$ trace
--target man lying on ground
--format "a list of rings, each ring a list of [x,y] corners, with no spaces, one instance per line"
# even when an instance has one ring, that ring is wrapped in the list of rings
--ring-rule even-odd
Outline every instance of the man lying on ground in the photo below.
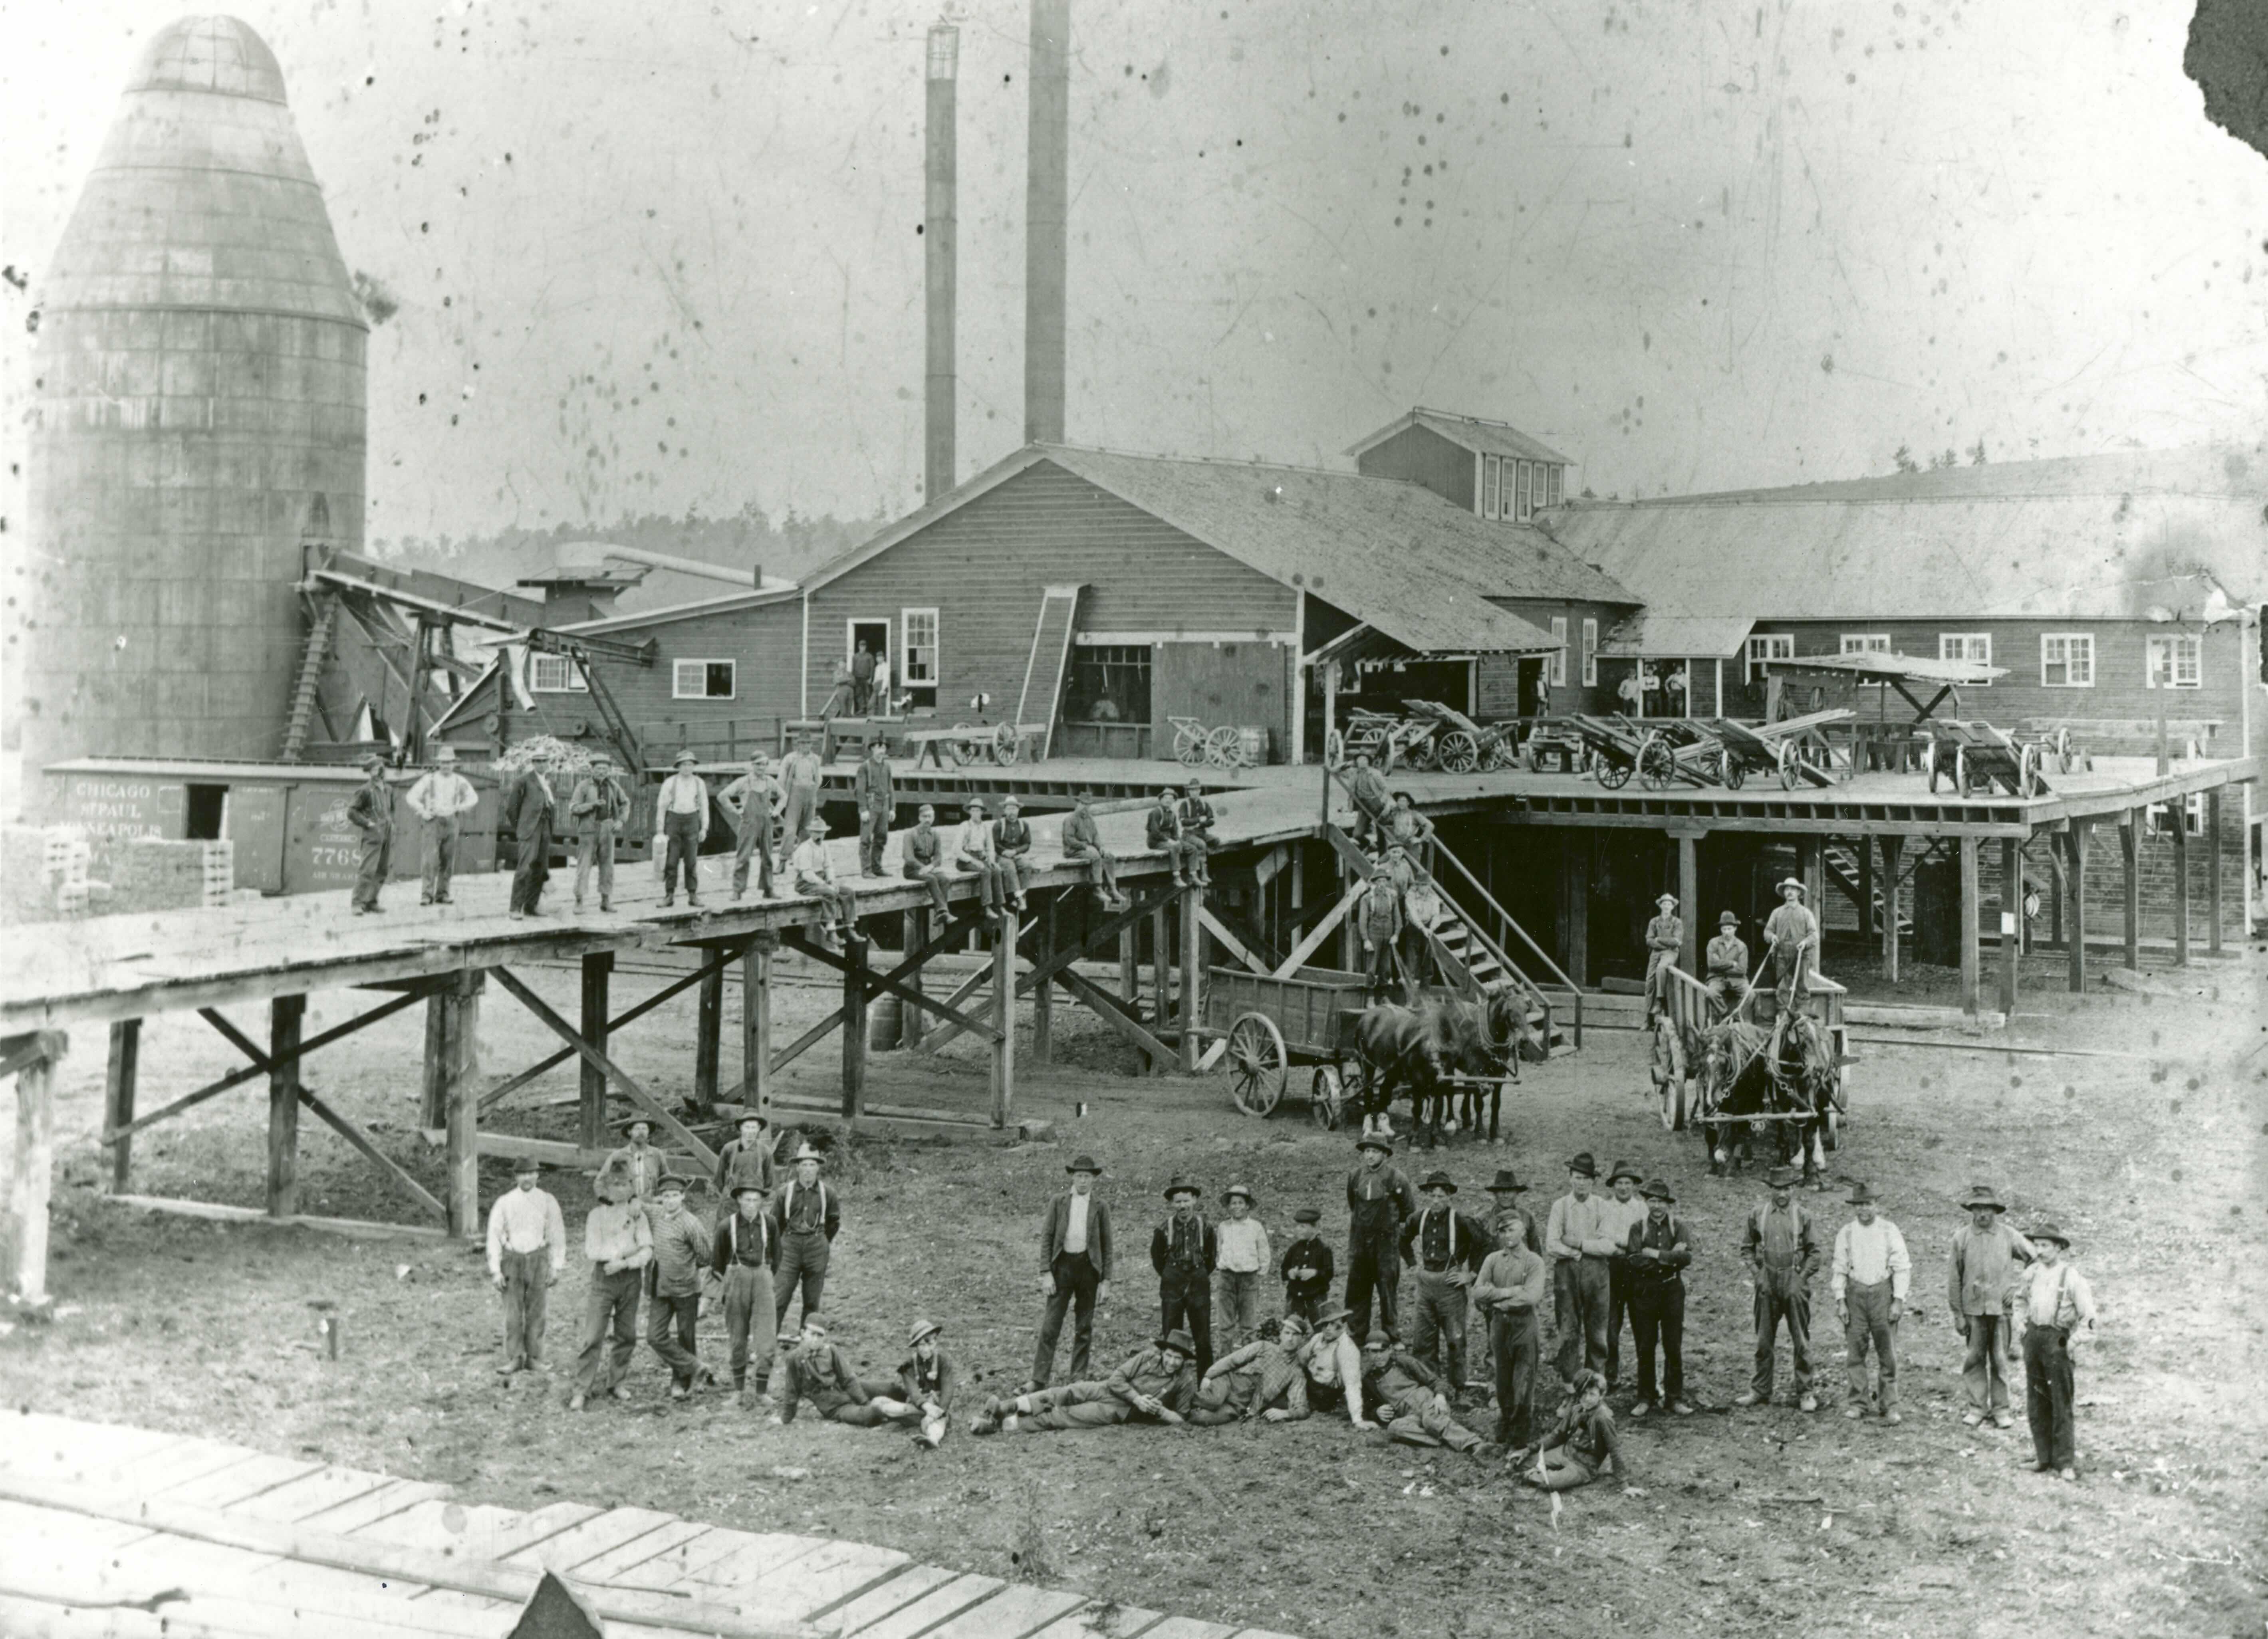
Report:
[[[1346,1323],[1351,1312],[1343,1306],[1327,1308],[1314,1324],[1313,1334],[1297,1356],[1307,1379],[1307,1393],[1311,1408],[1326,1411],[1344,1407],[1353,1427],[1366,1430],[1377,1426],[1365,1415],[1366,1402],[1361,1347],[1347,1333]]]
[[[994,1397],[971,1422],[971,1433],[1034,1432],[1108,1427],[1131,1422],[1182,1424],[1196,1396],[1195,1344],[1185,1330],[1175,1328],[1159,1337],[1152,1346],[1123,1361],[1107,1382],[1076,1382],[1006,1399]]]
[[[1278,1322],[1263,1322],[1252,1341],[1214,1363],[1200,1383],[1189,1421],[1198,1425],[1219,1425],[1260,1417],[1272,1422],[1303,1420],[1310,1415],[1306,1375],[1297,1353],[1307,1340],[1308,1327],[1300,1317],[1288,1315]]]
[[[801,1400],[807,1398],[822,1418],[852,1426],[873,1427],[886,1423],[913,1424],[921,1421],[922,1410],[895,1398],[873,1394],[862,1384],[841,1349],[828,1341],[827,1327],[818,1317],[806,1313],[799,1340],[784,1355],[779,1371],[779,1408],[770,1420],[776,1425],[793,1422]]]
[[[1429,1365],[1379,1337],[1367,1341],[1362,1352],[1363,1382],[1392,1441],[1418,1446],[1447,1446],[1462,1452],[1475,1453],[1485,1444],[1481,1436],[1455,1420],[1446,1392],[1447,1381]]]

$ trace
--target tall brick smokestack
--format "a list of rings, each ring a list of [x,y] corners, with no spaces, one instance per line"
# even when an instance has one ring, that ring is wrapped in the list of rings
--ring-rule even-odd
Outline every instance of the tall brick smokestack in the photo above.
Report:
[[[1064,439],[1065,422],[1070,0],[1031,0],[1025,359],[1025,442],[1059,443]]]
[[[932,500],[949,491],[955,483],[956,394],[955,316],[957,292],[957,73],[959,30],[942,21],[930,29],[927,39],[925,202],[926,385],[924,434],[924,496]]]

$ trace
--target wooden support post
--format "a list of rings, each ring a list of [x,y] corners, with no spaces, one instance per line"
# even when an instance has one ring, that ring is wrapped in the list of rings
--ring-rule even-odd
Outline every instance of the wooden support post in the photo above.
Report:
[[[2073,819],[2067,834],[2066,867],[2067,907],[2066,925],[2068,959],[2068,988],[2073,993],[2084,994],[2086,977],[2086,936],[2084,889],[2088,825],[2084,819]]]
[[[445,1127],[446,1121],[446,1086],[440,1074],[446,1057],[447,1011],[444,991],[435,991],[427,1002],[422,1068],[420,1127],[428,1130]]]
[[[1683,932],[1678,959],[1681,970],[1689,974],[1697,974],[1700,971],[1697,957],[1701,911],[1699,897],[1697,834],[1676,836],[1679,878],[1679,898]]]
[[[923,907],[905,911],[902,921],[902,950],[909,955],[924,948],[930,940],[930,908]],[[917,1004],[908,1001],[902,1004],[898,1047],[909,1049],[919,1047],[924,1028],[924,1010]],[[906,982],[917,993],[925,993],[923,969],[917,968],[907,975]]]
[[[305,995],[277,996],[271,1001],[269,1056],[270,1061],[266,1209],[271,1219],[295,1216],[298,1206],[297,1164],[298,1054],[306,1007]]]
[[[54,1158],[53,1079],[55,1062],[67,1047],[67,1038],[62,1032],[48,1032],[0,1044],[15,1064],[16,1106],[12,1147],[7,1180],[7,1212],[0,1227],[8,1252],[7,1275],[11,1297],[20,1310],[44,1312],[49,1301],[47,1288],[50,1199]]]
[[[1032,1055],[1035,1063],[1046,1064],[1052,1062],[1052,981],[1042,977],[1033,993],[1034,1023]],[[1056,953],[1058,910],[1062,896],[1061,892],[1041,890],[1045,895],[1039,908],[1035,962],[1044,966]]]
[[[1138,923],[1130,923],[1119,932],[1120,996],[1130,1012],[1138,1010],[1139,996],[1139,972],[1138,958]]]
[[[1977,838],[1964,835],[1958,839],[1961,921],[1959,954],[1961,1003],[1963,1012],[1972,1017],[1978,1013],[1981,966],[1979,944],[1979,866]]]
[[[998,1034],[992,1046],[991,1062],[992,1120],[995,1128],[1005,1128],[1012,1122],[1014,1096],[1015,956],[1019,924],[1012,913],[996,922],[993,968],[992,1023]]]
[[[1181,934],[1179,1003],[1179,1053],[1181,1071],[1187,1076],[1196,1074],[1199,1049],[1197,1029],[1199,986],[1201,978],[1204,931],[1201,920],[1205,889],[1194,885],[1183,891],[1180,902]]]
[[[2222,792],[2217,788],[2206,792],[2205,812],[2206,832],[2206,860],[2208,867],[2208,953],[2216,958],[2223,953],[2222,911],[2223,893],[2221,849]]]
[[[1563,864],[1561,874],[1564,966],[1571,981],[1580,988],[1589,985],[1587,922],[1593,835],[1588,830],[1560,831]]]
[[[1875,932],[1874,921],[1875,900],[1878,887],[1874,865],[1875,855],[1874,840],[1872,836],[1863,835],[1855,840],[1855,849],[1858,864],[1858,881],[1860,929],[1862,940]]]
[[[697,996],[696,1049],[692,1099],[696,1107],[705,1112],[712,1108],[718,1098],[724,986],[724,969],[719,966],[710,969],[698,987]]]
[[[2176,967],[2186,967],[2190,959],[2190,879],[2186,802],[2177,799],[2166,806],[2173,841],[2174,893],[2172,898]]]
[[[106,1089],[106,1130],[114,1132],[128,1126],[133,1120],[136,1105],[141,1019],[124,1019],[110,1025]],[[131,1135],[122,1134],[111,1143],[112,1193],[126,1193],[130,1180]]]
[[[1881,970],[1885,980],[1893,985],[1898,981],[1900,956],[1901,856],[1905,838],[1888,834],[1879,839],[1881,852],[1881,890],[1882,900],[1882,922],[1880,937]]]
[[[1824,838],[1812,836],[1800,840],[1798,845],[1807,904],[1823,929],[1825,885]],[[1815,952],[1813,960],[1817,961],[1818,953]]]
[[[444,1091],[446,1113],[445,1186],[443,1193],[451,1235],[461,1239],[479,1239],[485,1230],[479,1209],[477,1045],[479,1008],[486,973],[475,967],[453,975],[450,984],[436,999],[443,1004],[444,1019],[442,1062],[428,1071],[438,1074]]]
[[[743,1104],[769,1117],[770,1113],[772,1024],[770,996],[771,965],[777,937],[765,932],[758,935],[742,956],[743,1076]]]
[[[2002,842],[2001,924],[1999,940],[2000,968],[1999,978],[2000,1009],[2006,1019],[2014,1020],[2018,995],[2018,964],[2022,947],[2024,919],[2023,859],[2021,842],[2012,837]]]
[[[2139,841],[2145,820],[2145,810],[2132,809],[2124,812],[2118,825],[2122,868],[2122,895],[2124,919],[2124,964],[2129,970],[2139,970]]]
[[[585,954],[581,960],[580,1030],[602,1052],[608,1047],[609,987],[615,956],[610,951]],[[578,1069],[578,1143],[586,1150],[607,1146],[607,1082],[603,1072],[584,1061]]]
[[[863,1113],[867,1034],[869,987],[866,979],[869,949],[868,941],[853,927],[843,939],[842,1055],[842,1113],[845,1120],[854,1120]]]
[[[1338,966],[1341,971],[1358,971],[1362,966],[1356,919],[1351,915],[1341,921],[1338,931],[1340,952]],[[1338,879],[1341,897],[1359,885],[1351,866],[1342,858],[1339,862]]]
[[[1169,1029],[1170,1010],[1168,1003],[1171,947],[1168,934],[1167,901],[1161,900],[1152,915],[1152,994],[1151,1023],[1152,1032],[1162,1038]],[[1149,1070],[1153,1077],[1167,1074],[1168,1066],[1163,1060],[1153,1057]]]

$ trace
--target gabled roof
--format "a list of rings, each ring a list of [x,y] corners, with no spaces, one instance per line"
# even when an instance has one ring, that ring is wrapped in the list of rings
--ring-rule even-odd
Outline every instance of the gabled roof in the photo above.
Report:
[[[1511,456],[1525,459],[1572,466],[1570,459],[1505,423],[1441,411],[1419,406],[1347,448],[1345,454],[1355,458],[1413,426],[1422,426],[1465,448],[1485,455]]]
[[[814,591],[887,551],[946,515],[1043,461],[1071,474],[1287,586],[1304,589],[1419,652],[1543,652],[1559,646],[1546,632],[1487,601],[1492,598],[1638,603],[1626,589],[1565,550],[1541,531],[1479,519],[1421,487],[1393,480],[1300,467],[1141,456],[1065,445],[1034,445],[1019,452],[810,575],[804,584]]]
[[[2240,603],[2268,598],[2268,446],[2132,453],[1970,467],[1830,483],[1614,503],[1579,503],[1551,513],[1545,525],[1563,544],[1636,590],[1653,614],[1780,620],[2007,618],[2141,619],[2155,609],[2195,621],[2218,592]]]
[[[1746,617],[1670,615],[1644,609],[1618,623],[1600,644],[1599,654],[1608,658],[1727,658],[1740,656],[1755,621]]]
[[[600,636],[627,629],[636,629],[714,614],[733,613],[795,599],[800,589],[792,583],[768,589],[725,595],[638,612],[615,614],[588,621],[562,624],[551,629],[565,634]]]

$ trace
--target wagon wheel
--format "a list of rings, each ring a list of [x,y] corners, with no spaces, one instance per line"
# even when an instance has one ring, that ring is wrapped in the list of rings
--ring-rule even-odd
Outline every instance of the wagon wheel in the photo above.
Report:
[[[2068,728],[2059,728],[2055,731],[2053,745],[2059,773],[2067,774],[2073,771],[2074,758]]]
[[[1665,1130],[1677,1131],[1684,1128],[1689,1113],[1688,1095],[1688,1066],[1684,1053],[1682,1033],[1672,1021],[1665,1020],[1657,1027],[1657,1063],[1660,1095],[1660,1116]],[[1668,1063],[1661,1065],[1665,1044]]]
[[[1237,1018],[1228,1034],[1226,1059],[1231,1079],[1231,1095],[1239,1110],[1256,1117],[1266,1117],[1282,1099],[1287,1076],[1288,1055],[1284,1040],[1274,1021],[1263,1014],[1249,1011]]]
[[[975,728],[968,724],[962,723],[954,724],[952,739],[947,742],[947,751],[957,766],[968,766],[977,759],[978,753]]]
[[[2041,767],[2042,747],[2028,744],[2021,748],[2018,762],[2017,795],[2022,797],[2030,797],[2040,794],[2043,785]]]
[[[1831,1101],[1822,1113],[1820,1129],[1820,1142],[1825,1152],[1833,1153],[1839,1150],[1839,1135],[1840,1115]]]
[[[1738,790],[1743,787],[1747,775],[1747,770],[1744,761],[1729,746],[1721,752],[1721,772],[1724,783],[1727,789]]]
[[[1498,739],[1490,745],[1485,754],[1485,764],[1491,770],[1507,770],[1521,765],[1521,752],[1512,737],[1506,735]]]
[[[1800,755],[1795,741],[1790,739],[1782,742],[1778,752],[1777,765],[1779,782],[1784,791],[1793,791],[1800,782]]]
[[[1599,783],[1606,790],[1617,790],[1628,783],[1633,770],[1633,765],[1631,761],[1616,760],[1602,750],[1597,754],[1596,772]]]
[[[1233,769],[1241,765],[1241,732],[1233,724],[1224,724],[1211,730],[1207,737],[1204,748],[1204,761],[1211,766]]]
[[[1344,1106],[1344,1093],[1339,1072],[1334,1065],[1322,1064],[1315,1068],[1311,1084],[1310,1114],[1315,1125],[1327,1130],[1336,1130],[1341,1125]]]
[[[1667,789],[1675,780],[1677,772],[1675,754],[1666,739],[1657,733],[1649,733],[1640,745],[1636,760],[1637,767],[1643,783],[1647,789],[1659,791]]]
[[[1344,734],[1337,729],[1333,729],[1326,734],[1323,749],[1324,761],[1327,768],[1335,771],[1345,766],[1348,756],[1348,749]]]
[[[1933,738],[1924,743],[1921,759],[1929,792],[1933,796],[1937,791],[1939,775],[1938,743]]]
[[[1349,758],[1366,753],[1376,759],[1382,743],[1386,738],[1385,731],[1375,724],[1365,723],[1346,730],[1344,740],[1344,753]]]
[[[1206,761],[1208,736],[1201,724],[1185,728],[1177,726],[1174,745],[1175,760],[1183,766],[1194,768],[1201,766]]]
[[[1021,748],[1020,733],[1015,724],[1003,723],[994,732],[992,747],[995,759],[998,765],[1004,767],[1013,765],[1019,759]]]
[[[1438,746],[1438,761],[1441,768],[1450,773],[1463,774],[1473,772],[1480,764],[1481,755],[1477,741],[1473,735],[1462,730],[1453,730],[1442,738]]]
[[[1964,746],[1955,746],[1954,756],[1953,782],[1955,795],[1964,798],[1970,794],[1969,761]]]

